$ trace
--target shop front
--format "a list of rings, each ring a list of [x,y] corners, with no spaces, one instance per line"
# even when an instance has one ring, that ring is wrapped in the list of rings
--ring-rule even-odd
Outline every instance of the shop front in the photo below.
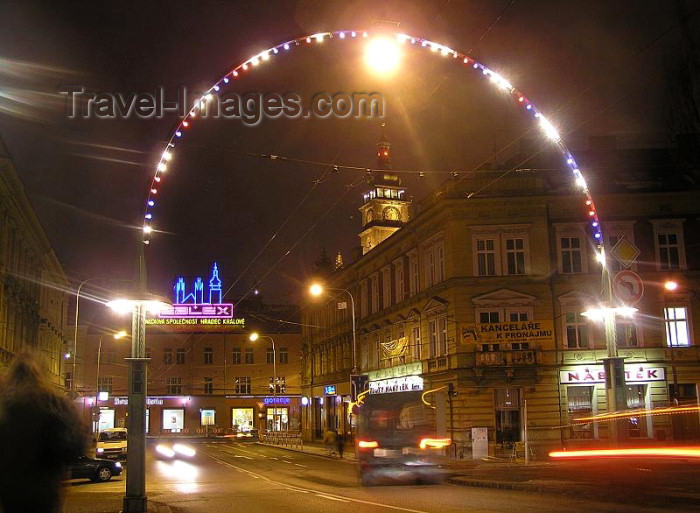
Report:
[[[565,418],[564,439],[569,441],[569,445],[585,445],[607,437],[608,422],[589,420],[602,413],[607,413],[606,384],[606,377],[603,364],[573,366],[559,371],[560,391]],[[629,440],[666,439],[669,426],[668,419],[643,413],[655,407],[668,405],[668,387],[665,367],[643,363],[629,363],[624,366],[625,377],[626,409],[636,411],[638,415],[631,414],[623,416],[618,422],[624,422],[626,427],[625,432]]]
[[[350,439],[352,435],[352,428],[350,420],[350,380],[346,382],[316,386],[311,389],[312,397],[302,399],[304,421],[302,428],[303,435],[306,439],[321,440],[326,429],[331,429],[345,435],[346,439]]]

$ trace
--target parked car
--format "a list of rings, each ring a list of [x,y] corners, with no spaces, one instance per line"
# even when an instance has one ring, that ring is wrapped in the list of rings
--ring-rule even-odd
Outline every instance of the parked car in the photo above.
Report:
[[[67,479],[75,479],[86,478],[96,482],[104,482],[108,481],[114,476],[119,476],[123,470],[121,462],[103,459],[94,459],[86,456],[82,456],[67,466]]]
[[[109,428],[100,432],[96,446],[96,458],[106,458],[125,459],[127,456],[127,428]]]

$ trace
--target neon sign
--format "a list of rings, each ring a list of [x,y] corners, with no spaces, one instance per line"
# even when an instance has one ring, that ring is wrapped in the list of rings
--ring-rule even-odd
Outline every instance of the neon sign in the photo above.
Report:
[[[264,397],[263,401],[265,405],[276,404],[291,404],[291,398],[287,397]]]
[[[222,303],[222,283],[219,277],[217,264],[214,263],[211,276],[208,283],[207,294],[205,302],[204,283],[201,277],[195,278],[193,290],[188,292],[184,277],[178,277],[174,287],[175,299],[175,304],[162,310],[157,317],[161,319],[232,319],[234,311],[233,304],[227,303]]]

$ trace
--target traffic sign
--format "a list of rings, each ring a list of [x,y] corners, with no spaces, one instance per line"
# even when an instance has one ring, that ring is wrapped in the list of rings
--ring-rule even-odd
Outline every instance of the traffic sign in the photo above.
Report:
[[[640,254],[640,251],[628,238],[623,236],[618,241],[612,249],[611,253],[625,268],[629,268],[634,262]]]
[[[630,305],[637,303],[642,297],[644,290],[642,279],[635,273],[629,270],[622,270],[614,276],[612,287],[616,297],[625,304]]]

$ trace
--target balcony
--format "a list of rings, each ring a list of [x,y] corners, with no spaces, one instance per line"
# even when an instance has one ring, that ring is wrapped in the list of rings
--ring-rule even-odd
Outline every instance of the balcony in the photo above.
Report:
[[[485,352],[479,351],[476,352],[476,366],[505,366],[509,367],[535,365],[537,364],[537,350],[519,350],[489,351]]]

